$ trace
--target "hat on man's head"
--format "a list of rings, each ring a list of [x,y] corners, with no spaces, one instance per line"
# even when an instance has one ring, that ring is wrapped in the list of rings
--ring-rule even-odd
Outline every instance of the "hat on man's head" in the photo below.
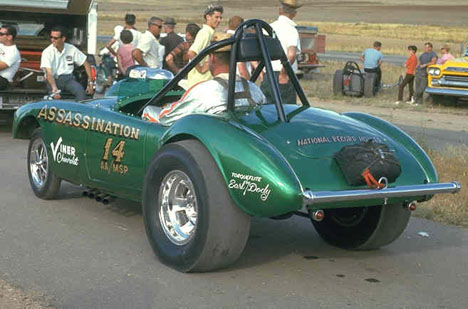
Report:
[[[165,24],[163,25],[176,25],[176,23],[175,19],[171,17],[167,17],[168,18],[165,18],[163,23]]]
[[[213,35],[211,42],[212,43],[218,42],[229,38],[233,35],[232,34],[224,32],[215,32]],[[224,52],[231,51],[231,46],[233,45],[229,45],[222,48],[216,50],[213,52]]]
[[[304,5],[299,3],[295,0],[279,0],[282,5],[285,5],[294,9],[297,9],[303,6]]]

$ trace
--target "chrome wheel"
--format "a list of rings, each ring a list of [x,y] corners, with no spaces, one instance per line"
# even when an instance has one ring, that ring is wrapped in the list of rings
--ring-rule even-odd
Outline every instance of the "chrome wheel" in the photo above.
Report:
[[[29,164],[31,175],[32,182],[33,182],[37,189],[41,189],[44,186],[48,176],[48,158],[46,148],[42,140],[40,139],[36,139],[31,146],[29,156]]]
[[[165,234],[171,242],[177,245],[186,245],[194,236],[197,225],[198,211],[196,196],[192,182],[188,176],[183,172],[179,170],[175,170],[168,173],[164,178],[161,184],[159,192],[158,203],[160,205],[159,218],[160,222]]]

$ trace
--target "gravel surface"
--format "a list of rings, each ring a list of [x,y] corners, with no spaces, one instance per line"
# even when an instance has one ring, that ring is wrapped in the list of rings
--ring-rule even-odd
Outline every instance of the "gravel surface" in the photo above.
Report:
[[[21,309],[25,308],[30,309],[43,309],[45,308],[50,309],[54,307],[42,304],[42,301],[35,300],[41,296],[37,295],[29,295],[27,294],[19,288],[15,287],[0,279],[0,309]]]

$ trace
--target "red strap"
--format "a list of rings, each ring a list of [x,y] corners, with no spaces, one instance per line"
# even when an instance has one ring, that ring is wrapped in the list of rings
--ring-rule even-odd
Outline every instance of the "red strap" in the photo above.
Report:
[[[370,172],[371,171],[367,168],[361,174],[369,187],[374,189],[377,188],[384,188],[385,186],[385,184],[377,182]]]

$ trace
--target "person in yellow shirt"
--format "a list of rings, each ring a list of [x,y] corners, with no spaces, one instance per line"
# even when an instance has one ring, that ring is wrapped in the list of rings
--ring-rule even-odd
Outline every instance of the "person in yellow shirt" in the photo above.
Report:
[[[223,7],[218,4],[210,4],[204,12],[205,23],[197,34],[196,37],[187,54],[188,58],[191,60],[205,48],[209,45],[215,32],[215,30],[219,25],[221,21],[223,12]],[[208,61],[208,57],[207,57],[202,61],[193,69],[188,74],[188,88],[200,82],[212,79],[213,77],[209,70]]]

